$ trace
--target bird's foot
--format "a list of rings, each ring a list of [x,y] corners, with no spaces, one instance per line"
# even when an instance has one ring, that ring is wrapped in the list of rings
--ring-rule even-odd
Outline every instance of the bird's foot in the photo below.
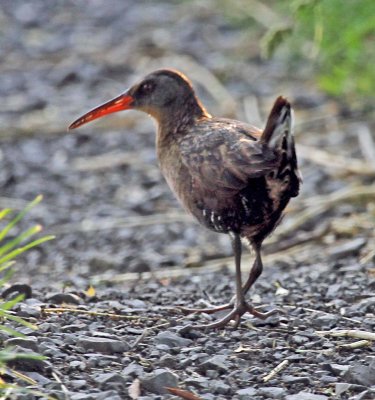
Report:
[[[279,309],[274,309],[267,312],[261,312],[257,310],[252,306],[245,301],[235,304],[233,309],[225,316],[217,321],[207,324],[195,325],[191,328],[200,329],[217,329],[225,327],[231,320],[234,320],[234,329],[236,329],[239,325],[242,315],[248,312],[254,316],[258,318],[263,320],[279,312]],[[234,306],[230,303],[213,309],[208,309],[211,313],[227,309]],[[208,312],[203,309],[197,309],[197,312]],[[193,308],[189,310],[194,310]]]
[[[186,315],[195,313],[199,313],[212,314],[221,311],[229,309],[233,307],[233,303],[232,302],[230,303],[224,304],[220,306],[216,306],[204,308],[196,308],[178,307],[178,310],[185,314]]]

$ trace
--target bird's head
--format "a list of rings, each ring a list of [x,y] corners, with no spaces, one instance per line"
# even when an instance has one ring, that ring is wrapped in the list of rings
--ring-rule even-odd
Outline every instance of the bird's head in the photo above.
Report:
[[[124,110],[133,109],[143,111],[151,115],[161,124],[165,119],[177,118],[183,116],[186,112],[190,115],[199,117],[207,114],[199,101],[196,97],[191,84],[187,77],[175,70],[163,69],[151,73],[139,82],[122,94],[111,100],[93,109],[79,118],[70,125],[68,129],[74,129],[79,127],[84,124],[109,114]]]

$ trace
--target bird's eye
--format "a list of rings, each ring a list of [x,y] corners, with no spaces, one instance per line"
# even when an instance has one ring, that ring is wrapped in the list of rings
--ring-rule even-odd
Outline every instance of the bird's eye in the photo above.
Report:
[[[139,90],[140,93],[143,94],[148,94],[152,92],[155,86],[153,82],[144,82],[144,83],[140,85]]]

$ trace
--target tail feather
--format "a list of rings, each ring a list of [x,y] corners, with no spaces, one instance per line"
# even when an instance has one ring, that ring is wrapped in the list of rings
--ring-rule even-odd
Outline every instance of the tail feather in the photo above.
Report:
[[[293,197],[298,195],[299,187],[302,181],[301,176],[298,170],[297,160],[294,143],[293,132],[293,111],[290,104],[286,98],[281,96],[277,98],[271,111],[265,128],[260,139],[260,141],[275,151],[280,152],[281,156],[281,162],[278,169],[277,176],[281,178],[287,174],[290,178],[289,185],[290,195]]]
[[[287,99],[281,96],[276,99],[276,100],[268,118],[266,126],[261,137],[261,141],[266,144],[271,148],[275,148],[281,145],[283,138],[286,137],[287,141],[292,135],[292,127],[293,119],[291,106]]]

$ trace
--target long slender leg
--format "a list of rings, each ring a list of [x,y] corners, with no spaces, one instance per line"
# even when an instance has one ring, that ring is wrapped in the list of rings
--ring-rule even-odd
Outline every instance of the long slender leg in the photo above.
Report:
[[[261,256],[261,245],[255,244],[257,245],[253,245],[253,246],[255,253],[256,258],[255,259],[248,278],[242,290],[245,295],[259,277],[261,274],[263,270],[263,266]]]
[[[234,252],[235,263],[236,285],[236,303],[238,304],[244,300],[244,293],[242,287],[241,265],[242,245],[240,235],[234,233],[232,236],[231,234],[233,252]]]
[[[233,319],[235,320],[235,327],[237,327],[240,321],[240,318],[245,312],[250,311],[250,306],[247,305],[245,301],[244,294],[242,286],[241,265],[242,246],[241,239],[240,235],[236,233],[231,234],[232,245],[235,261],[236,287],[236,292],[235,303],[232,311],[227,314],[226,316],[221,319],[210,324],[200,325],[194,327],[198,328],[202,328],[206,329],[219,328],[224,326]]]
[[[232,233],[231,237],[235,260],[236,280],[236,294],[234,299],[228,304],[212,309],[205,310],[204,312],[214,312],[234,307],[226,316],[210,324],[194,325],[194,328],[199,329],[210,329],[221,328],[228,324],[231,320],[235,321],[234,327],[237,328],[239,324],[241,316],[247,312],[248,312],[258,318],[264,319],[278,312],[278,310],[274,310],[264,313],[258,311],[251,305],[246,302],[245,297],[246,292],[247,292],[261,274],[263,267],[260,252],[260,245],[254,247],[256,254],[256,259],[250,272],[250,274],[244,286],[242,286],[241,267],[241,259],[242,247],[240,235]],[[202,312],[202,309],[197,309],[197,312]]]
[[[228,309],[233,308],[234,303],[234,299],[238,300],[242,293],[242,289],[241,264],[242,246],[241,239],[239,234],[234,233],[230,235],[235,259],[236,279],[236,296],[228,303],[220,306],[208,308],[198,308],[200,309],[191,308],[179,307],[180,311],[181,311],[187,314],[193,313],[195,312],[211,314]]]
[[[255,256],[256,256],[249,274],[249,276],[245,284],[242,288],[242,291],[245,296],[246,294],[259,277],[261,274],[263,270],[263,266],[261,256],[261,244],[253,244],[253,247],[255,252]],[[229,304],[234,304],[236,297],[234,295]]]

